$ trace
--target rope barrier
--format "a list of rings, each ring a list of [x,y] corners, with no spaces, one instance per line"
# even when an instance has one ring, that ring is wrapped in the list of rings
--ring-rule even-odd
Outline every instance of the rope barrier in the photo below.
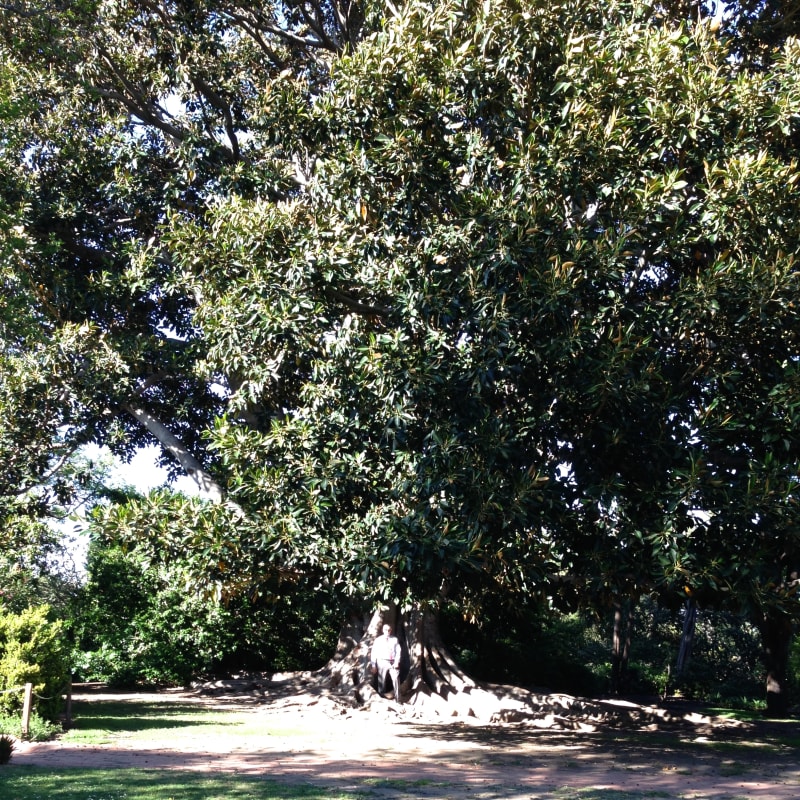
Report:
[[[71,681],[66,683],[63,688],[52,696],[44,696],[40,695],[35,692],[32,693],[37,699],[46,700],[50,700],[62,697],[64,694],[68,694],[71,686]]]
[[[67,692],[69,688],[69,684],[67,684],[62,691],[52,696],[46,696],[40,695],[36,692],[32,692],[32,695],[38,699],[45,700],[50,700],[60,696]],[[26,688],[23,686],[2,690],[0,690],[0,695],[14,692],[18,691],[22,691]]]

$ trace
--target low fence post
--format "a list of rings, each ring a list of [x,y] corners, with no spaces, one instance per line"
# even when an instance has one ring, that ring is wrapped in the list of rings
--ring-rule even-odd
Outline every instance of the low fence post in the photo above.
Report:
[[[67,727],[71,727],[72,721],[72,681],[70,675],[70,680],[67,687],[66,709],[65,718],[65,723]]]
[[[29,732],[31,709],[32,705],[33,683],[26,683],[24,689],[24,697],[22,714],[21,729],[22,736],[26,737]]]

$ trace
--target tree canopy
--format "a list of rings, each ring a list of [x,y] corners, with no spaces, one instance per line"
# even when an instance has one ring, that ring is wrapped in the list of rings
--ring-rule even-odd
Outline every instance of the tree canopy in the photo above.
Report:
[[[767,616],[776,609],[796,614],[798,430],[798,146],[800,142],[800,54],[794,13],[773,14],[772,4],[736,4],[719,28],[694,4],[461,2],[425,3],[171,3],[120,2],[5,6],[0,17],[4,55],[2,160],[4,415],[12,421],[2,459],[40,480],[59,447],[95,440],[125,455],[154,438],[223,503],[158,495],[106,511],[106,522],[162,557],[179,556],[198,582],[226,591],[255,590],[268,576],[324,581],[357,596],[409,603],[451,595],[476,604],[485,589],[599,603],[656,590],[674,599],[687,590]]]

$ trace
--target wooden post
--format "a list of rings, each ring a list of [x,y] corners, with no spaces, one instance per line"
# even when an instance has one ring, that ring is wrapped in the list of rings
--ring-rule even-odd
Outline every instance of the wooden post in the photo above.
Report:
[[[29,732],[31,709],[32,705],[33,683],[26,683],[24,689],[24,698],[22,714],[21,731],[23,737],[27,737]]]
[[[67,689],[66,708],[65,723],[67,727],[71,727],[72,723],[72,681],[70,675],[70,681]]]

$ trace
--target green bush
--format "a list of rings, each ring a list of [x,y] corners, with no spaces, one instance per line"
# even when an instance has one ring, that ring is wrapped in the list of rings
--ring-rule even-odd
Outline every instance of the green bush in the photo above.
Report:
[[[7,764],[10,760],[15,749],[15,744],[12,738],[4,734],[0,734],[0,764]]]
[[[73,669],[77,679],[103,681],[116,686],[130,686],[139,684],[186,685],[198,677],[222,672],[295,670],[324,664],[335,649],[340,619],[337,604],[323,593],[298,590],[284,599],[237,597],[226,606],[181,590],[178,578],[161,567],[153,567],[136,554],[94,542],[88,561],[88,579],[72,615],[71,628],[75,643],[72,657]]]
[[[61,725],[44,719],[37,713],[33,712],[30,717],[27,736],[28,740],[37,742],[49,740],[62,731]],[[10,715],[0,715],[0,734],[12,735],[17,738],[22,738],[22,722],[20,713]]]
[[[73,671],[78,679],[103,681],[115,686],[128,686],[137,684],[186,685],[198,674],[209,671],[215,662],[233,646],[226,609],[213,602],[203,600],[170,585],[170,576],[146,565],[137,557],[115,548],[94,547],[88,563],[89,578],[73,614],[71,623],[75,644],[72,657]]]
[[[33,684],[37,711],[43,718],[55,721],[63,709],[62,697],[69,683],[69,673],[65,656],[66,651],[61,622],[49,620],[50,606],[43,605],[26,609],[17,614],[9,612],[0,606],[0,690],[20,687],[29,682]],[[0,711],[13,712],[22,709],[23,693],[14,691],[0,695]]]

